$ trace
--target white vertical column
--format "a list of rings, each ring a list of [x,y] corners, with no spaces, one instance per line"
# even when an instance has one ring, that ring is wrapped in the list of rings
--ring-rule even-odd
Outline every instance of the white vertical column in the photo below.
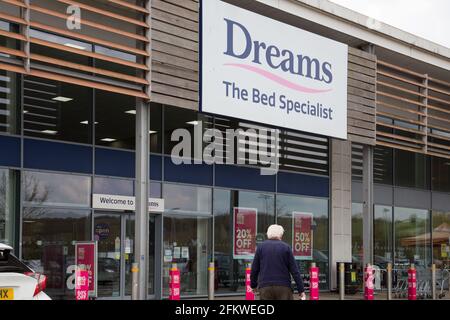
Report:
[[[149,237],[148,230],[149,223],[148,214],[148,197],[150,161],[149,148],[149,105],[140,99],[137,104],[136,121],[136,196],[135,231],[135,261],[138,265],[138,297],[133,297],[134,299],[143,300],[147,299],[147,288],[148,284],[147,280],[148,246],[148,241]]]
[[[330,241],[331,261],[331,277],[330,288],[336,288],[337,284],[337,278],[336,273],[337,271],[336,262],[352,262],[351,251],[352,240],[351,231],[351,142],[332,139],[331,148],[331,216],[330,229],[331,237]]]

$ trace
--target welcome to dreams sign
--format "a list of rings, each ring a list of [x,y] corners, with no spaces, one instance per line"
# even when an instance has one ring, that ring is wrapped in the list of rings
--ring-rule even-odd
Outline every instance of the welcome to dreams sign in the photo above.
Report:
[[[347,139],[347,82],[348,46],[299,29],[217,0],[202,0],[202,40],[201,111],[243,119],[343,139]]]

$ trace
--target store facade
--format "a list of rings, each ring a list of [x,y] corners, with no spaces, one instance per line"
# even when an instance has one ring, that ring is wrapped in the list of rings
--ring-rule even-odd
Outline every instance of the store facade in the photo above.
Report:
[[[325,291],[335,289],[336,262],[369,261],[383,265],[388,262],[429,266],[432,262],[445,264],[449,245],[450,179],[448,146],[450,97],[449,70],[443,63],[406,55],[367,37],[373,33],[364,26],[333,26],[327,12],[304,2],[274,8],[255,0],[239,6],[241,1],[209,1],[207,5],[227,8],[220,11],[248,15],[258,23],[273,24],[274,38],[256,32],[250,21],[224,24],[239,42],[232,49],[228,41],[229,57],[241,59],[247,51],[239,40],[259,41],[259,61],[256,46],[246,61],[276,66],[284,48],[287,58],[297,53],[289,42],[276,43],[280,29],[316,44],[305,61],[313,63],[302,70],[307,81],[257,81],[241,67],[221,73],[212,55],[217,44],[201,39],[200,7],[198,1],[124,1],[107,5],[101,1],[77,2],[82,14],[81,29],[70,29],[64,19],[76,14],[64,2],[40,1],[22,6],[0,1],[0,242],[12,245],[18,256],[47,277],[47,292],[53,299],[74,299],[75,245],[76,241],[97,241],[98,251],[97,294],[100,299],[131,299],[131,265],[135,260],[135,208],[97,205],[95,196],[137,198],[139,181],[148,181],[148,197],[163,202],[163,210],[148,210],[146,289],[148,299],[167,298],[169,270],[175,262],[181,272],[181,295],[186,298],[207,296],[209,262],[216,263],[215,291],[217,295],[244,295],[245,266],[253,256],[237,249],[239,212],[248,212],[254,220],[250,239],[255,245],[264,240],[267,227],[274,223],[282,224],[286,231],[284,240],[293,247],[307,245],[309,250],[296,256],[306,283],[309,265],[314,261],[320,268],[320,288]],[[326,82],[331,82],[328,65],[337,66],[332,76],[338,83],[315,112],[308,100],[312,92],[297,96],[299,86],[323,79],[317,87],[327,91]],[[235,88],[240,80],[260,88],[258,104],[264,103],[256,116],[241,113],[245,85]],[[149,109],[147,148],[143,159],[139,132],[142,105]],[[211,145],[211,133],[220,135],[213,145],[225,148],[222,154],[215,149],[213,164],[197,157]],[[186,143],[193,153],[173,152],[181,147],[176,134],[181,128],[193,138]],[[283,115],[273,113],[271,97],[281,97],[280,85],[286,93]],[[140,159],[149,160],[149,177],[137,176]],[[286,61],[283,68],[293,72],[283,80],[296,79],[300,73],[293,60],[291,65]],[[308,229],[300,240],[298,221],[310,217]],[[213,87],[220,76],[235,77],[228,85]],[[274,167],[261,160],[276,158],[277,172],[263,171]],[[215,90],[228,89],[230,95],[219,98]],[[270,42],[279,46],[263,54]],[[317,60],[322,74],[314,73]],[[355,13],[343,12],[349,20]],[[320,15],[314,21],[308,12]],[[227,129],[238,133],[227,137]],[[434,96],[420,90],[434,90]],[[433,59],[447,61],[444,55]],[[294,103],[304,99],[305,105]],[[422,73],[430,83],[423,82]]]

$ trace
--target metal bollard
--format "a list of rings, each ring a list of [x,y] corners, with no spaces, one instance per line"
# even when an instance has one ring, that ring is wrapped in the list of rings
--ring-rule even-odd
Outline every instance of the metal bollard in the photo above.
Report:
[[[210,262],[208,270],[209,276],[208,299],[210,300],[214,300],[214,296],[215,280],[215,264],[214,262]]]
[[[435,300],[436,300],[436,265],[434,264],[432,264],[431,273],[432,273],[431,277],[431,281],[432,299]]]
[[[138,263],[132,263],[132,269],[131,267],[132,277],[132,300],[138,300],[138,290],[139,290],[138,286],[139,272]]]
[[[392,300],[392,265],[393,264],[389,263],[387,265],[387,300]]]
[[[340,300],[344,300],[345,298],[345,267],[344,263],[340,263],[339,266],[339,279],[340,277],[339,286],[339,290]]]

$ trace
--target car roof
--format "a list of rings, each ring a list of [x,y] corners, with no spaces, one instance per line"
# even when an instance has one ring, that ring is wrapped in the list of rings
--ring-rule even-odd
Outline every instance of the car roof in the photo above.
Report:
[[[13,248],[5,244],[1,243],[0,244],[0,250],[13,250]]]

